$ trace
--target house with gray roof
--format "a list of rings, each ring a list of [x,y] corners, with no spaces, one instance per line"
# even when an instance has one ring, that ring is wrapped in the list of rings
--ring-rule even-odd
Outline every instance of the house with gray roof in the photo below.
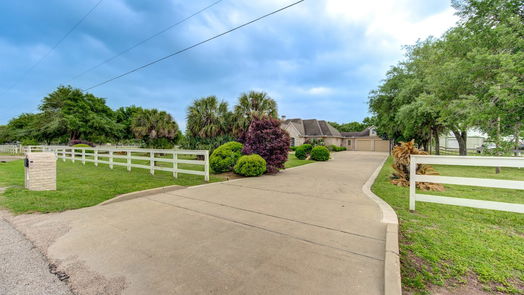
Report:
[[[313,119],[286,119],[283,116],[281,127],[289,133],[291,140],[291,146],[297,146],[315,140],[322,140],[326,146],[333,145],[341,147],[345,147],[349,150],[358,151],[372,151],[389,152],[390,148],[390,142],[379,137],[373,127],[367,128],[360,132],[340,132],[326,121]]]

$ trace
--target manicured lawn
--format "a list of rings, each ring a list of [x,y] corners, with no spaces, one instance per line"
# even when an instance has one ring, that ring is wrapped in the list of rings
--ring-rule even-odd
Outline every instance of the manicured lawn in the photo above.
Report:
[[[290,153],[288,157],[288,161],[285,164],[285,168],[290,168],[299,166],[311,163],[312,163],[316,162],[312,160],[301,160],[297,158],[296,157],[294,153]]]
[[[390,204],[398,214],[400,222],[401,273],[404,293],[426,294],[442,285],[451,290],[450,294],[454,293],[453,288],[462,284],[474,285],[479,283],[481,291],[488,293],[498,292],[524,294],[524,214],[495,211],[419,202],[415,214],[408,211],[408,188],[398,187],[389,183],[389,177],[393,170],[391,166],[393,160],[389,157],[372,188],[373,192]],[[447,191],[433,193],[438,195],[519,203],[524,203],[524,191],[520,190],[494,189],[452,185],[445,185]],[[440,175],[524,180],[524,169],[503,168],[502,173],[497,175],[494,168],[447,166],[434,166]]]
[[[160,171],[156,171],[154,176],[149,174],[149,170],[133,168],[132,172],[128,172],[125,167],[115,166],[113,170],[102,164],[97,167],[90,163],[83,165],[79,162],[64,161],[58,160],[57,165],[57,191],[38,192],[25,190],[23,186],[24,170],[22,160],[0,163],[0,186],[10,186],[0,198],[0,205],[7,208],[16,213],[45,212],[54,212],[91,206],[95,205],[120,194],[169,185],[175,185],[191,186],[205,183],[203,176],[183,174],[179,174],[177,179],[173,178],[172,173]],[[222,179],[212,175],[209,180],[213,183]]]

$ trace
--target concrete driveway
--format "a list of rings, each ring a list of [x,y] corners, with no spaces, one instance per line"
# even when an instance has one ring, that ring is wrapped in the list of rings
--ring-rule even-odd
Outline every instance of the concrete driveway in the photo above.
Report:
[[[386,154],[358,152],[343,152],[332,155],[336,158],[328,162],[312,164],[285,171],[276,176],[264,176],[196,187],[57,214],[18,216],[12,220],[13,224],[24,233],[69,275],[72,288],[78,294],[373,294],[383,294],[384,268],[385,227],[381,222],[381,212],[378,206],[362,192],[362,186],[385,158]]]

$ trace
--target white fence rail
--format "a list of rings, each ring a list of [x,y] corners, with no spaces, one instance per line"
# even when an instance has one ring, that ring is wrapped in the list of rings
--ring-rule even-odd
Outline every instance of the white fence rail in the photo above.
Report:
[[[0,153],[5,153],[16,154],[21,153],[21,146],[17,145],[0,145]]]
[[[157,149],[121,148],[81,147],[57,146],[23,146],[22,151],[26,153],[35,152],[53,152],[60,159],[64,161],[69,160],[73,162],[78,161],[85,165],[86,162],[90,162],[97,166],[100,164],[107,164],[112,170],[114,166],[125,166],[129,172],[133,168],[149,169],[152,175],[157,171],[165,171],[172,172],[174,177],[177,178],[179,173],[184,174],[203,175],[206,181],[209,181],[209,151],[205,150],[177,150]],[[189,164],[203,166],[203,171],[184,169],[180,168],[178,164]],[[197,156],[197,160],[191,159],[187,159],[187,156]],[[158,166],[157,163],[168,163],[167,166]],[[137,160],[147,164],[132,163]],[[198,160],[199,156],[202,160]]]
[[[410,210],[414,211],[416,201],[444,204],[494,210],[513,212],[520,213],[524,213],[524,204],[509,203],[460,198],[421,194],[416,194],[416,182],[426,182],[485,187],[524,190],[524,181],[476,178],[460,177],[454,177],[431,175],[420,175],[416,174],[416,168],[418,164],[434,164],[449,165],[472,166],[499,167],[505,167],[524,168],[524,158],[510,157],[480,157],[446,156],[411,155],[410,170],[410,185],[409,206]]]

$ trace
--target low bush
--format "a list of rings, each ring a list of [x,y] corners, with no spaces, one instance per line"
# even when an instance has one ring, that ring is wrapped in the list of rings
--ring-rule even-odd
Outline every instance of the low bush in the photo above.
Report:
[[[241,153],[243,146],[241,143],[232,141],[224,144],[220,146],[214,150],[210,157],[210,166],[212,170],[216,173],[220,173],[232,171],[239,158],[241,157]]]
[[[325,161],[329,160],[330,154],[329,149],[324,146],[317,146],[313,148],[311,152],[311,159],[317,161]]]
[[[290,146],[290,150],[292,151],[296,151],[296,150],[298,146]]]
[[[345,147],[337,147],[336,151],[345,151],[348,149]]]
[[[305,160],[307,158],[308,154],[303,146],[299,146],[295,151],[295,156],[300,160]]]
[[[266,161],[260,156],[256,154],[249,155],[245,155],[240,157],[237,162],[234,168],[235,173],[245,176],[259,176],[266,172]]]
[[[331,145],[327,146],[328,150],[331,151],[337,151],[337,148],[339,148],[335,145]]]
[[[90,145],[86,144],[76,144],[71,147],[80,148],[93,148]],[[93,150],[90,149],[86,149],[85,153],[93,153]],[[77,151],[78,153],[78,150]]]
[[[305,151],[308,154],[310,154],[313,147],[311,144],[305,143],[306,144],[302,144],[301,146]]]
[[[95,144],[89,141],[83,140],[70,140],[68,144],[68,146],[74,146],[79,144],[83,144],[87,145],[91,147],[95,147]]]

